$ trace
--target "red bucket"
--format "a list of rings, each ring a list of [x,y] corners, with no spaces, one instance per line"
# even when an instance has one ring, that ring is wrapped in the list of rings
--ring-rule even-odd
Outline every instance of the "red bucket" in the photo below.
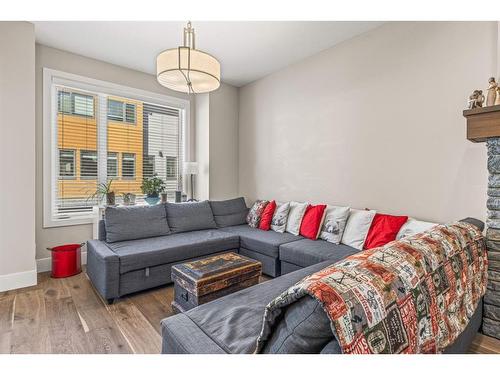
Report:
[[[81,273],[81,247],[84,246],[84,243],[80,244],[69,244],[46,249],[52,252],[52,268],[51,277],[56,278],[62,278],[72,276]]]

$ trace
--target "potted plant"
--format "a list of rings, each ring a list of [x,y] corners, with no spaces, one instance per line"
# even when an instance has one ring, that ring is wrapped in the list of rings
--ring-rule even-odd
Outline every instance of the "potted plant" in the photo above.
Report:
[[[132,193],[124,193],[122,194],[123,200],[124,205],[135,205],[136,195]]]
[[[116,205],[115,196],[115,192],[111,190],[111,186],[113,179],[110,179],[108,182],[104,183],[99,183],[96,190],[88,197],[88,200],[91,200],[96,199],[100,204],[104,198],[105,196],[106,198],[106,204],[112,206]]]
[[[159,195],[164,191],[166,187],[165,183],[162,179],[155,175],[151,178],[147,178],[143,179],[143,183],[141,187],[142,192],[146,195],[145,199],[148,204],[153,205],[158,203],[160,199]]]

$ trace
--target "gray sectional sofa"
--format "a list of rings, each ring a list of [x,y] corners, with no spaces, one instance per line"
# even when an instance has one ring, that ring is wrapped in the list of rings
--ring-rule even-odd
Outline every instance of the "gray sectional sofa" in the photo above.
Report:
[[[321,240],[314,241],[290,234],[265,231],[249,227],[245,221],[248,210],[242,197],[222,202],[207,201],[196,203],[170,204],[147,207],[108,208],[100,224],[99,239],[88,241],[87,254],[87,274],[98,292],[111,303],[115,299],[127,294],[170,283],[171,279],[171,268],[174,264],[229,251],[237,252],[262,262],[264,273],[276,278],[221,298],[186,312],[164,319],[162,323],[162,353],[249,353],[253,351],[261,327],[264,307],[279,294],[306,276],[359,251],[346,245],[337,245]],[[311,298],[286,313],[269,345],[265,351],[269,353],[338,353],[340,349],[327,326],[326,316],[315,300]],[[451,353],[466,352],[481,324],[482,308],[481,302],[466,330],[447,351]],[[476,219],[464,219],[482,228],[484,224]]]
[[[314,241],[290,234],[259,230],[248,226],[245,221],[248,210],[243,197],[225,201],[210,201],[176,204],[170,203],[153,206],[127,207],[107,207],[104,219],[99,222],[99,239],[87,241],[87,273],[97,291],[110,303],[117,298],[135,292],[166,284],[171,282],[171,267],[176,264],[214,254],[232,251],[260,261],[262,265],[264,274],[274,277],[330,259],[336,262],[358,250],[345,245],[337,245],[321,240]]]

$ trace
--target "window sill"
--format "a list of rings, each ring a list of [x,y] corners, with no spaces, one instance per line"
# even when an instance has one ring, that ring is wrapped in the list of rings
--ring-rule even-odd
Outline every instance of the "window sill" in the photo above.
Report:
[[[56,219],[52,218],[50,219],[47,218],[44,222],[43,228],[51,228],[71,226],[93,224],[95,220],[94,213],[89,213],[89,215],[82,216],[76,217],[70,217],[63,219]]]

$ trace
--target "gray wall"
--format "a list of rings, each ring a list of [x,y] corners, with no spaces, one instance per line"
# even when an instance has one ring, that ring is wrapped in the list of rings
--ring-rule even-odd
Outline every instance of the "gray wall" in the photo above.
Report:
[[[349,205],[360,208],[367,207],[388,213],[407,214],[423,219],[442,222],[473,216],[484,219],[487,175],[485,145],[468,142],[465,137],[465,120],[462,116],[467,97],[474,88],[486,88],[488,76],[496,74],[496,22],[434,23],[405,22],[387,24],[239,89],[239,193],[250,199],[265,198],[305,200]]]
[[[35,118],[35,38],[33,25],[26,22],[0,22],[0,182],[0,291],[8,288],[26,286],[36,282],[35,263]]]
[[[209,140],[210,138],[210,146],[209,150],[210,160],[209,173],[210,177],[209,184],[209,193],[210,199],[218,200],[223,199],[234,198],[238,193],[238,89],[229,85],[224,84],[218,89],[210,94],[210,111],[209,115],[210,129]]]

